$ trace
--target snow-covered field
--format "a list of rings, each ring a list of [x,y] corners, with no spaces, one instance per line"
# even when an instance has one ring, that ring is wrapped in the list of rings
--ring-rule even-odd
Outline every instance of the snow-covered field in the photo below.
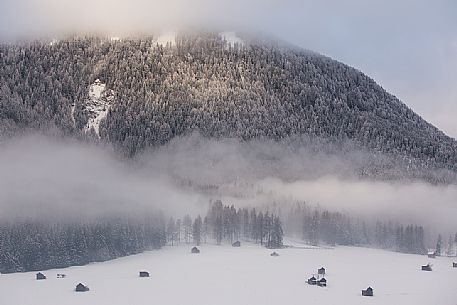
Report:
[[[312,304],[332,305],[339,304],[402,304],[457,305],[457,268],[452,268],[452,259],[443,257],[431,260],[423,256],[402,254],[364,248],[340,247],[333,249],[317,249],[295,248],[281,249],[279,257],[270,257],[271,251],[252,244],[242,244],[241,249],[227,246],[203,245],[200,254],[190,254],[190,246],[168,247],[158,251],[152,251],[103,263],[97,263],[86,266],[46,271],[47,280],[35,281],[35,272],[0,275],[0,305],[19,304],[77,304],[92,305],[141,304],[212,305],[223,304],[238,305],[273,304],[277,305]],[[327,269],[328,288],[306,285],[305,280],[323,266]],[[361,297],[361,290],[370,286],[374,288],[375,297]],[[90,286],[90,291],[76,293],[73,288],[80,282]],[[420,266],[430,261],[434,264],[432,273],[421,271]],[[151,278],[138,278],[139,270],[150,271]],[[56,279],[56,273],[64,273],[68,276],[63,279]]]

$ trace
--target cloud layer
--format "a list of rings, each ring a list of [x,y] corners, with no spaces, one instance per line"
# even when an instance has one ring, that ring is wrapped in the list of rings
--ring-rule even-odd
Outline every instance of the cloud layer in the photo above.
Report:
[[[198,194],[190,194],[173,187],[167,179],[138,170],[126,162],[121,161],[109,150],[75,143],[71,141],[60,142],[40,137],[29,137],[11,141],[0,146],[0,218],[43,218],[47,217],[69,219],[87,218],[120,213],[133,213],[160,209],[169,214],[179,213],[188,209],[193,211],[196,204],[202,202]]]
[[[291,204],[295,202],[304,202],[367,219],[379,219],[422,224],[437,232],[457,232],[457,186],[433,186],[422,183],[395,183],[362,181],[350,175],[354,160],[359,160],[362,153],[354,152],[339,156],[326,155],[318,152],[311,154],[306,149],[290,150],[269,142],[244,144],[230,140],[207,140],[196,137],[177,140],[165,147],[148,152],[140,159],[133,161],[121,160],[108,149],[79,144],[69,141],[64,142],[38,137],[27,137],[3,143],[0,148],[0,220],[25,219],[31,218],[46,219],[76,220],[122,213],[136,214],[145,211],[161,209],[169,216],[180,217],[187,213],[194,215],[205,212],[211,199],[222,199],[225,204],[234,204],[239,207],[253,207]]]

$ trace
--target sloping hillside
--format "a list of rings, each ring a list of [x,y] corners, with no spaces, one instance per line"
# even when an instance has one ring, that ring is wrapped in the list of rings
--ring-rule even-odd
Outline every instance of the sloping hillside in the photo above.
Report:
[[[394,156],[417,168],[457,170],[457,145],[455,141],[424,120],[396,98],[385,91],[371,79],[353,68],[315,53],[242,39],[234,34],[177,35],[174,43],[159,43],[156,36],[132,40],[125,39],[75,38],[52,43],[40,42],[0,46],[0,136],[9,136],[29,130],[49,131],[109,142],[130,157],[147,147],[164,144],[174,137],[197,131],[208,137],[233,137],[245,140],[267,138],[277,140],[296,136],[319,137],[335,143],[350,141],[362,148]],[[103,86],[104,99],[95,100],[90,90],[95,86]]]

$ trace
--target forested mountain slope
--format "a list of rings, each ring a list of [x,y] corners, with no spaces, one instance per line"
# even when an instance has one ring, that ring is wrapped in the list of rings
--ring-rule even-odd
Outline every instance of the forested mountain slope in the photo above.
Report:
[[[277,140],[302,135],[326,139],[332,142],[343,142],[348,140],[365,149],[390,155],[427,169],[457,170],[457,145],[455,141],[424,120],[396,98],[384,90],[371,79],[355,69],[331,59],[311,52],[252,41],[232,43],[226,42],[219,34],[179,35],[173,42],[159,43],[156,37],[146,37],[139,39],[75,38],[54,42],[37,42],[21,44],[5,44],[0,46],[0,137],[6,137],[29,130],[37,130],[94,139],[108,142],[131,157],[146,147],[164,144],[174,137],[196,131],[207,137],[233,137],[245,140],[264,138]]]

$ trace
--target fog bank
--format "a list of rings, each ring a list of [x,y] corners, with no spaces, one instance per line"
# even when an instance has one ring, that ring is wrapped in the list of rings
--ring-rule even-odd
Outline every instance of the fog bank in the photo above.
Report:
[[[117,158],[112,151],[70,141],[60,142],[40,137],[29,137],[2,144],[0,148],[0,203],[1,217],[38,218],[44,217],[71,218],[99,216],[120,213],[133,213],[149,210],[159,209],[172,214],[182,211],[184,207],[192,209],[193,205],[200,201],[199,195],[182,192],[173,186],[165,179],[159,179],[153,175],[145,176],[143,172],[136,171],[126,163]]]
[[[339,152],[325,153],[304,146],[292,148],[269,141],[259,141],[243,143],[233,140],[207,140],[196,135],[176,140],[166,146],[146,152],[136,160],[123,160],[108,148],[40,137],[28,137],[5,142],[0,145],[0,218],[6,219],[25,218],[46,218],[67,219],[95,217],[119,213],[141,213],[148,210],[162,210],[168,215],[178,217],[187,214],[205,213],[210,199],[222,199],[225,204],[234,204],[238,207],[280,205],[301,202],[370,219],[384,219],[408,223],[423,224],[437,231],[457,232],[457,189],[456,185],[434,186],[426,183],[405,181],[387,182],[359,179],[356,174],[356,168],[365,162],[365,153],[348,149]]]

